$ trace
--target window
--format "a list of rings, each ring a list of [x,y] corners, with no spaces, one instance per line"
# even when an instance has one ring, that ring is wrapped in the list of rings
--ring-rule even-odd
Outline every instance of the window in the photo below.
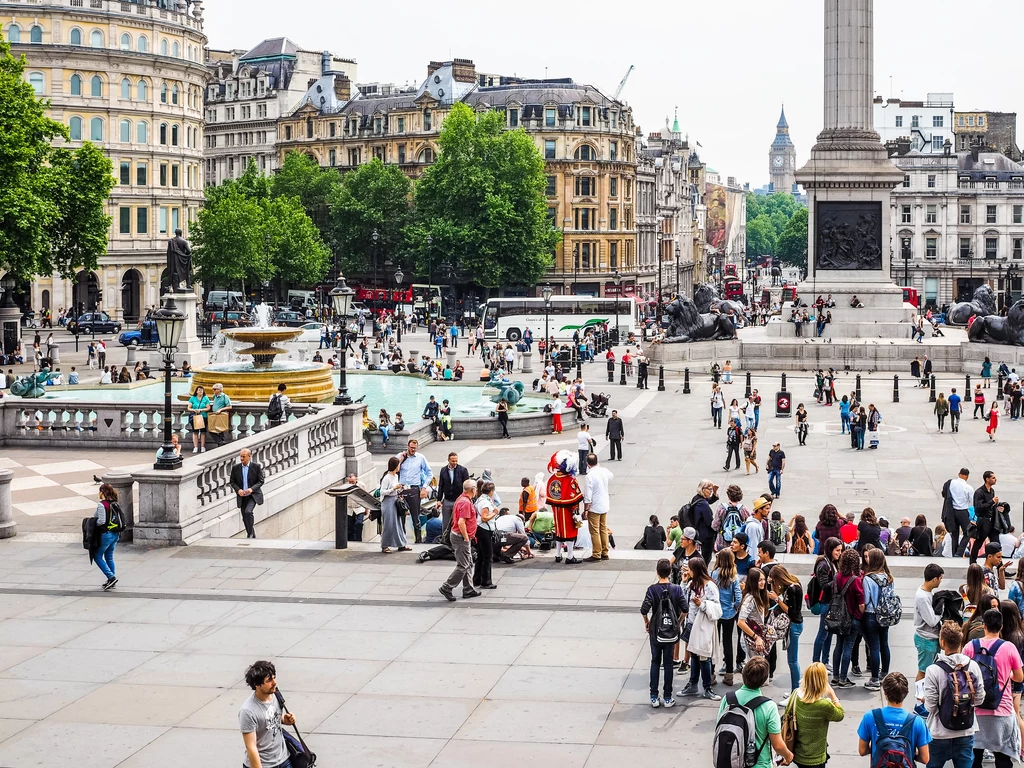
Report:
[[[928,188],[932,189],[936,188],[937,184],[937,179],[936,175],[929,175],[927,184]]]
[[[140,35],[137,41],[136,48],[138,52],[143,53],[148,52],[148,38],[144,35]]]
[[[972,247],[971,238],[967,237],[961,237],[959,241],[959,255],[961,259],[969,259],[973,256],[971,255]]]
[[[73,116],[69,122],[69,134],[71,140],[81,140],[82,136],[83,122],[81,117]]]
[[[162,39],[160,42],[160,54],[164,56],[168,56],[168,43],[166,39]]]
[[[99,75],[94,75],[90,81],[90,92],[92,97],[102,97],[102,88],[103,84],[102,79]]]
[[[556,124],[556,109],[550,108],[545,110],[545,126],[550,127],[554,127]]]
[[[127,78],[123,78],[120,84],[120,98],[126,100],[131,98],[131,81]]]
[[[904,176],[903,184],[903,188],[910,188],[911,184],[911,178],[909,174],[908,174]]]
[[[138,161],[136,164],[136,184],[140,186],[148,186],[148,164],[144,161]]]
[[[977,125],[982,128],[985,124],[985,119],[984,115],[979,115],[977,118]]]
[[[617,160],[617,141],[611,141],[609,144],[609,158],[612,162]],[[593,159],[596,160],[596,151]]]
[[[70,81],[70,93],[74,96],[81,96],[82,90],[82,78],[77,74],[72,74]]]
[[[332,148],[329,152],[329,165],[333,167],[336,165],[336,150]]]
[[[160,187],[166,187],[168,179],[167,176],[168,167],[167,163],[161,163],[160,168],[159,176],[160,182]]]
[[[544,145],[545,149],[544,154],[544,159],[555,159],[556,155],[556,144],[555,140],[545,140]]]
[[[577,208],[575,211],[575,229],[580,230],[591,230],[596,229],[596,220],[595,209],[585,208]]]
[[[176,83],[172,88],[171,93],[172,101],[171,103],[175,105],[179,104],[179,88]]]
[[[926,207],[926,223],[932,224],[937,223],[937,205],[932,204]]]
[[[97,117],[93,117],[90,121],[90,141],[100,142],[104,140],[104,122],[103,118]]]
[[[166,83],[161,84],[160,99],[161,103],[167,103],[168,87]]]
[[[546,177],[546,186],[545,195],[548,197],[554,197],[556,194],[556,177],[550,175]]]
[[[180,169],[179,165],[176,163],[171,166],[171,187],[179,187],[179,173]]]
[[[104,40],[103,33],[99,30],[93,30],[90,35],[90,46],[96,48],[100,48],[104,47]]]
[[[960,224],[971,224],[972,216],[971,207],[968,205],[960,205]]]
[[[1024,256],[1024,238],[1013,238],[1012,243],[1012,258],[1020,260]]]
[[[36,96],[42,96],[45,92],[44,77],[42,73],[34,72],[29,75],[29,82]]]
[[[39,25],[34,25],[30,31],[30,43],[35,44],[42,44],[42,29]]]
[[[895,119],[895,127],[903,127],[903,116],[897,115]]]
[[[901,208],[901,224],[912,224],[912,207],[909,205],[903,205]]]
[[[609,269],[616,269],[618,266],[618,248],[619,242],[614,241],[609,244]]]
[[[136,209],[136,233],[141,235],[142,234],[148,234],[148,208],[144,207],[140,207]]]
[[[964,115],[958,115],[957,118],[957,124],[960,128],[965,126],[965,119]]]
[[[618,177],[609,177],[609,197],[617,197],[618,187]]]
[[[397,133],[405,133],[405,118],[400,116],[397,120]]]
[[[582,243],[580,251],[582,264],[581,265],[581,269],[588,271],[592,269],[596,265],[592,263],[591,248],[591,243]],[[594,261],[596,261],[596,246],[595,248]]]
[[[944,135],[936,134],[932,136],[931,142],[932,150],[937,152],[938,151],[942,151],[944,147]]]
[[[420,153],[418,158],[418,162],[423,163],[432,163],[434,160],[434,155],[433,150],[429,147],[423,149]]]
[[[119,230],[120,234],[131,234],[131,207],[119,207]]]
[[[20,27],[16,24],[11,24],[8,28],[8,41],[11,43],[20,43],[21,39],[21,34]]]
[[[171,128],[171,146],[178,146],[179,142],[179,126],[175,123]]]
[[[120,49],[123,51],[131,51],[132,47],[131,36],[127,33],[123,33],[120,38]]]
[[[130,120],[122,119],[119,125],[119,141],[126,143],[131,143],[131,124]]]
[[[911,128],[920,128],[920,116],[914,115],[911,120]]]
[[[614,231],[618,229],[618,212],[616,208],[610,206],[609,211],[609,216],[608,220],[609,224],[609,229]]]
[[[994,259],[999,253],[999,238],[995,237],[985,237],[985,259]]]
[[[329,124],[329,137],[335,137],[336,133],[336,123],[332,121]]]
[[[587,176],[585,177],[576,177],[575,182],[575,196],[591,196],[595,194],[596,180],[592,177]]]
[[[159,127],[159,143],[162,145],[167,145],[167,123],[161,123]]]
[[[180,46],[178,42],[174,42],[172,48],[172,55],[177,58],[180,58]]]
[[[285,139],[287,140],[291,140],[292,136],[292,127],[290,126],[285,126]]]
[[[509,127],[514,128],[519,125],[519,109],[513,108],[508,110],[508,123]]]
[[[137,91],[137,100],[144,101],[148,101],[148,86],[146,80],[140,80],[137,86],[136,93]]]
[[[430,109],[425,109],[423,114],[424,128],[425,131],[429,131],[432,130],[432,114]]]
[[[552,228],[555,228],[555,222],[557,214],[557,207],[548,207],[547,212],[547,218],[549,223]]]
[[[933,116],[932,121],[932,127],[936,128],[940,128],[944,127],[944,117],[940,115],[941,116]]]
[[[986,208],[986,224],[997,224],[997,206],[993,205],[988,205]]]
[[[171,231],[177,230],[180,225],[179,214],[180,216],[180,209],[175,207],[170,209],[171,219]]]
[[[143,144],[148,144],[148,123],[144,121],[140,121],[136,127],[136,143]]]
[[[398,151],[398,157],[397,161],[400,165],[406,163],[406,144],[400,144],[397,149]]]
[[[120,171],[119,183],[122,185],[130,185],[131,169],[131,162],[123,159],[120,163],[119,173]]]
[[[81,46],[82,44],[82,32],[79,28],[75,28],[71,30],[70,37],[70,45]]]
[[[583,107],[581,110],[581,126],[591,126],[591,107]]]
[[[165,207],[161,207],[159,210],[159,234],[167,234],[167,220],[168,216],[167,211],[169,210]]]
[[[928,237],[926,240],[926,259],[937,259],[937,237]]]
[[[975,125],[975,116],[971,115],[969,116],[968,117],[968,127],[974,127]]]
[[[1024,223],[1024,205],[1013,205],[1013,224],[1020,224]]]
[[[597,159],[596,151],[589,144],[584,144],[577,148],[574,156],[576,160],[592,161]]]

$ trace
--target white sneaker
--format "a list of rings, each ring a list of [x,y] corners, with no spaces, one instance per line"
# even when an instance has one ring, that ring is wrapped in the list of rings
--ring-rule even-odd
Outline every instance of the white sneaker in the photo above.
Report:
[[[199,451],[198,447],[194,447],[192,452],[193,454],[197,454]]]
[[[206,452],[206,448],[204,447],[200,449],[200,452]]]

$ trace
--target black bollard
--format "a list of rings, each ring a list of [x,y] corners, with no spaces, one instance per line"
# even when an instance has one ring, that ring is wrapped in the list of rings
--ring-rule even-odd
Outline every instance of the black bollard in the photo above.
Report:
[[[576,377],[581,380],[583,379],[582,372],[582,356],[578,350],[577,352],[577,356]]]
[[[781,391],[787,391],[787,374],[783,371],[781,381]]]
[[[607,358],[607,367],[608,383],[614,383],[614,373],[615,363],[614,358]]]
[[[683,394],[691,394],[690,383],[690,373],[689,368],[684,368],[684,385]]]
[[[900,402],[899,391],[899,376],[894,374],[893,393],[893,403],[896,403]]]
[[[966,383],[965,394],[969,395],[971,391],[971,375],[967,373],[965,377]]]
[[[862,401],[861,384],[861,375],[857,373],[856,378],[855,392],[858,403]]]
[[[620,380],[619,385],[624,386],[627,384],[626,375],[626,365],[623,360],[620,365]]]
[[[664,365],[659,365],[659,371],[658,390],[656,391],[662,392],[666,391],[664,380]]]
[[[1003,374],[999,372],[998,377],[998,381],[997,383],[998,389],[996,397],[997,400],[1003,400],[1003,391],[1004,385]]]
[[[936,402],[936,378],[933,373],[930,377],[930,387],[929,402],[932,403]]]
[[[749,371],[746,373],[745,392],[745,397],[747,398],[751,397],[752,387],[751,373]]]

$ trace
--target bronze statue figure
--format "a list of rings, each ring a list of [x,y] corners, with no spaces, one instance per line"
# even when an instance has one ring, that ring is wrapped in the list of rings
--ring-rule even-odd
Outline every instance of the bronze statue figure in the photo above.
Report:
[[[665,311],[670,319],[663,343],[689,343],[698,341],[727,340],[737,338],[736,328],[732,319],[722,314],[701,314],[692,300],[685,296],[681,296],[666,306]]]
[[[950,325],[964,326],[968,324],[971,317],[993,315],[997,314],[996,297],[989,285],[982,285],[975,290],[972,301],[954,303],[947,311],[946,323]]]
[[[167,265],[170,288],[170,292],[187,292],[192,289],[193,285],[191,248],[189,243],[182,235],[182,229],[176,229],[174,237],[169,240],[167,248]]]
[[[968,339],[972,342],[1003,344],[1017,346],[1024,346],[1024,298],[1014,303],[1009,309],[1006,317],[992,315],[975,317],[968,330]]]

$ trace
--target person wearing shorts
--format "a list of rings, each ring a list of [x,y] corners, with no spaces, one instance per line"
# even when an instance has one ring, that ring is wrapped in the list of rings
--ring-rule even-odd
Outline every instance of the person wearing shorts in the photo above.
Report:
[[[915,595],[914,614],[914,642],[917,653],[917,680],[924,679],[926,670],[933,662],[939,650],[938,638],[941,620],[935,613],[932,603],[932,594],[942,581],[944,572],[940,565],[929,563],[924,570],[924,582]]]

